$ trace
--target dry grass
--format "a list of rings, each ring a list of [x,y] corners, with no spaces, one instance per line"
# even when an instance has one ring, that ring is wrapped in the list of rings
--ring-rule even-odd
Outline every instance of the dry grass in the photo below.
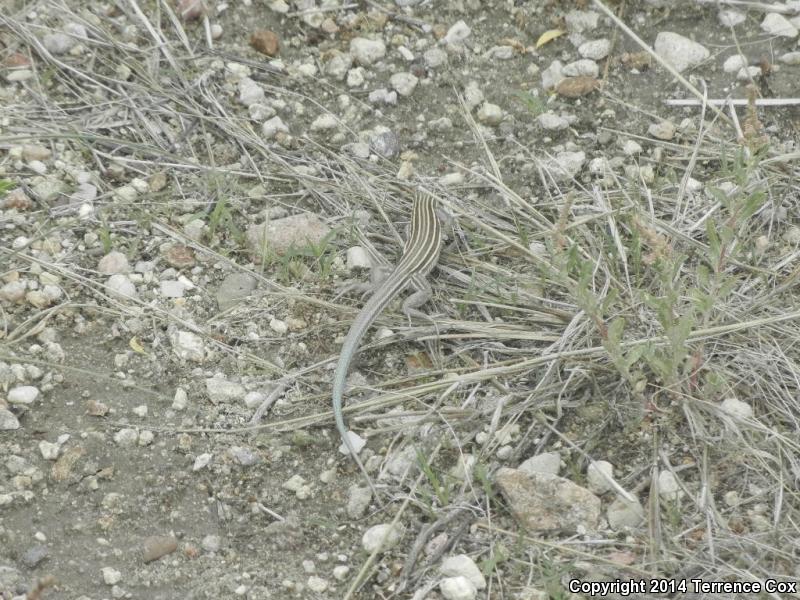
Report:
[[[168,188],[126,206],[113,196],[114,181],[104,178],[92,217],[81,220],[74,209],[43,207],[25,216],[40,227],[24,250],[1,249],[4,273],[36,267],[60,276],[69,300],[47,311],[8,314],[1,359],[31,362],[22,344],[46,324],[66,324],[78,313],[119,322],[134,315],[151,323],[151,342],[163,340],[163,330],[174,325],[202,334],[226,369],[289,382],[288,395],[318,409],[301,417],[272,417],[259,428],[277,430],[330,425],[328,367],[335,360],[336,344],[321,345],[322,352],[302,355],[275,338],[239,345],[227,343],[269,313],[307,316],[309,344],[341,335],[359,303],[336,295],[336,256],[356,240],[393,257],[407,212],[409,187],[424,186],[439,197],[453,227],[434,282],[434,323],[406,324],[396,313],[383,316],[398,336],[368,345],[380,351],[401,340],[427,344],[431,361],[401,376],[385,372],[371,379],[371,397],[347,408],[355,428],[370,426],[392,451],[412,442],[430,450],[429,469],[388,485],[404,502],[397,519],[426,522],[402,579],[408,593],[424,583],[433,565],[417,559],[421,543],[444,527],[464,534],[469,523],[479,523],[471,539],[498,589],[527,580],[544,585],[557,598],[561,575],[588,572],[634,576],[719,579],[795,579],[797,524],[800,519],[798,409],[800,351],[796,294],[797,236],[785,239],[798,205],[798,166],[775,151],[748,148],[731,128],[702,120],[691,143],[642,142],[661,146],[662,161],[650,165],[658,177],[646,184],[639,171],[564,182],[542,167],[546,156],[533,146],[498,149],[464,112],[472,163],[444,154],[443,158],[467,176],[463,187],[443,189],[421,163],[413,181],[397,179],[398,163],[359,161],[304,136],[266,142],[235,100],[235,91],[215,62],[238,59],[191,47],[179,21],[163,13],[157,21],[134,3],[118,4],[140,28],[137,47],[109,22],[93,23],[63,4],[50,3],[50,12],[84,24],[91,33],[85,60],[60,59],[44,51],[36,31],[19,15],[0,16],[5,36],[31,49],[37,67],[24,103],[8,103],[0,148],[35,141],[60,148],[106,174],[114,164],[141,178],[167,171]],[[649,520],[628,535],[560,540],[527,539],[497,523],[505,508],[490,486],[494,468],[553,448],[561,451],[571,475],[580,481],[590,459],[615,463],[619,485],[644,503]],[[257,276],[263,296],[230,314],[207,320],[154,302],[123,302],[107,293],[88,256],[77,251],[56,263],[38,248],[50,238],[74,231],[107,231],[113,247],[152,251],[165,240],[178,240],[213,262]],[[317,212],[338,227],[338,238],[317,254],[258,266],[251,261],[238,232],[267,209]],[[315,113],[326,110],[310,86],[252,61],[247,64],[268,92]],[[222,201],[231,219],[217,223],[214,235],[195,242],[182,235],[176,205],[197,203],[197,213],[207,221]],[[685,494],[675,500],[658,499],[658,475],[673,470]],[[726,398],[737,398],[753,407],[753,418],[736,418],[719,408]],[[476,466],[465,481],[447,475],[463,454],[474,456]],[[370,211],[369,228],[354,226],[353,211]],[[268,191],[257,203],[246,196],[254,183]],[[229,432],[252,429],[244,422],[223,424]],[[21,177],[3,157],[7,180]],[[131,78],[119,79],[120,64],[129,66]],[[692,177],[704,182],[704,191],[692,191]],[[167,425],[167,431],[208,431]],[[510,444],[504,462],[496,453]]]

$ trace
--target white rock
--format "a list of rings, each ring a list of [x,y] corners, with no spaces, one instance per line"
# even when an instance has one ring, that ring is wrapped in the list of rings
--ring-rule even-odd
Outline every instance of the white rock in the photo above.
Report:
[[[556,87],[565,77],[563,73],[563,66],[561,62],[555,59],[546,69],[541,72],[542,89],[548,90]]]
[[[203,340],[200,336],[192,332],[188,331],[175,330],[170,336],[170,340],[173,351],[179,359],[195,362],[202,362],[205,357],[205,348]]]
[[[423,59],[426,67],[434,69],[443,65],[447,62],[448,58],[446,52],[440,48],[436,47],[427,50],[423,55]]]
[[[444,578],[439,585],[440,591],[445,600],[474,600],[477,596],[477,590],[472,582],[465,577],[461,576]]]
[[[780,56],[778,60],[784,64],[793,65],[800,65],[800,51],[786,53]]]
[[[349,70],[347,74],[346,83],[348,87],[359,87],[363,85],[365,80],[365,72],[363,67],[357,67]]]
[[[186,285],[182,281],[174,280],[163,280],[159,282],[159,291],[162,296],[166,298],[182,298],[186,289]]]
[[[750,419],[753,415],[753,410],[750,405],[735,398],[728,398],[721,403],[720,408],[726,413],[736,418],[743,419]]]
[[[515,56],[515,51],[513,47],[508,45],[503,45],[499,46],[494,46],[484,53],[483,58],[487,60],[509,60]]]
[[[9,390],[7,397],[9,403],[14,404],[31,405],[38,397],[40,392],[39,389],[33,386],[19,386]]]
[[[469,82],[465,87],[464,94],[464,101],[467,109],[471,111],[485,100],[483,93],[479,87],[477,82],[473,80]]]
[[[369,102],[373,104],[377,104],[381,103],[391,105],[396,104],[398,95],[395,90],[390,91],[384,88],[379,88],[369,93],[368,98]]]
[[[324,592],[328,589],[328,582],[324,579],[318,576],[313,575],[308,578],[307,582],[307,586],[310,590],[316,594],[320,594]]]
[[[111,276],[106,283],[106,289],[119,297],[135,299],[137,295],[136,287],[132,281],[124,274],[119,273]]]
[[[138,193],[134,187],[130,185],[124,185],[114,190],[114,195],[118,198],[124,202],[133,202],[138,198]]]
[[[798,36],[798,29],[794,24],[781,14],[777,13],[768,13],[764,18],[761,24],[762,30],[771,35],[785,37],[793,38]]]
[[[187,407],[188,403],[188,394],[184,389],[180,387],[176,389],[171,407],[174,410],[179,411],[183,410]]]
[[[343,581],[347,577],[350,572],[350,567],[343,565],[338,565],[334,567],[332,573],[334,578],[338,581]]]
[[[42,43],[49,52],[56,55],[62,55],[68,52],[78,43],[76,39],[62,32],[53,32],[45,35],[42,40]]]
[[[637,142],[633,140],[628,140],[623,143],[622,149],[623,153],[627,156],[635,156],[642,153],[643,149],[642,146]]]
[[[723,70],[727,73],[735,73],[747,65],[747,59],[740,54],[734,54],[726,59],[723,64]]]
[[[563,116],[557,115],[551,111],[542,114],[537,117],[537,121],[539,125],[543,129],[552,131],[565,129],[569,127],[569,120]]]
[[[59,444],[46,441],[43,440],[38,443],[39,450],[42,456],[46,460],[56,460],[58,457],[60,446]]]
[[[204,453],[197,456],[193,464],[192,472],[196,472],[204,468],[209,465],[212,460],[213,456],[211,453]]]
[[[596,494],[601,494],[614,489],[609,480],[613,478],[613,465],[606,461],[594,461],[590,463],[587,469],[587,480],[588,488]]]
[[[386,45],[380,40],[373,40],[358,37],[351,40],[349,47],[350,53],[356,62],[364,66],[370,65],[383,58],[386,53]]]
[[[378,549],[381,552],[385,552],[399,543],[405,532],[404,526],[400,523],[393,524],[389,523],[383,523],[371,527],[363,534],[362,541],[362,546],[366,552],[371,553]]]
[[[349,272],[355,269],[371,268],[372,264],[369,256],[364,247],[360,246],[355,246],[347,249],[346,260],[346,267]]]
[[[670,140],[674,137],[676,130],[675,125],[670,121],[661,121],[661,122],[652,124],[649,126],[648,131],[649,135],[661,140]]]
[[[486,588],[486,582],[484,577],[480,570],[473,560],[468,556],[464,554],[460,554],[445,558],[440,568],[442,575],[449,577],[454,577],[461,576],[467,578],[473,585],[476,589],[480,590]]]
[[[586,159],[585,153],[581,151],[579,152],[565,152],[560,152],[553,158],[542,161],[543,168],[547,169],[550,174],[558,180],[565,181],[574,178],[578,173],[582,167]]]
[[[27,166],[35,173],[40,175],[44,175],[47,171],[47,165],[41,161],[37,160],[33,160],[28,162]]]
[[[220,39],[223,33],[223,29],[221,25],[216,23],[210,25],[210,33],[213,40],[217,40]]]
[[[0,300],[15,303],[21,302],[24,298],[27,287],[27,283],[24,279],[7,283],[0,288]]]
[[[130,271],[130,267],[126,255],[118,251],[111,251],[99,261],[97,269],[100,273],[108,275],[120,273],[124,273]]]
[[[668,62],[679,72],[681,72],[691,67],[698,65],[710,56],[710,52],[702,45],[688,38],[673,32],[660,32],[657,37],[654,46],[656,53]]]
[[[396,90],[399,95],[406,97],[412,94],[418,83],[418,78],[412,74],[407,72],[394,73],[390,78],[390,85]]]
[[[366,512],[372,499],[372,490],[367,486],[351,485],[348,490],[348,500],[346,508],[348,516],[352,519],[360,519]]]
[[[578,47],[578,52],[583,58],[595,60],[600,60],[606,57],[610,51],[611,44],[609,39],[603,38],[602,39],[592,40],[585,42]]]
[[[272,318],[269,323],[269,327],[276,333],[280,335],[285,335],[288,330],[288,324],[284,321],[276,318]]]
[[[353,58],[350,53],[335,52],[325,65],[325,73],[329,75],[338,81],[343,80],[353,64]]]
[[[115,585],[121,581],[122,576],[121,572],[111,567],[105,567],[101,569],[102,576],[104,581],[107,585],[111,586]]]
[[[265,93],[262,87],[258,83],[251,79],[246,77],[239,81],[239,102],[248,107],[254,104],[263,102],[265,98]]]
[[[116,432],[113,437],[115,443],[121,446],[134,446],[138,440],[138,430],[131,428],[125,428]]]
[[[243,385],[237,382],[228,380],[221,377],[210,377],[205,380],[206,392],[209,398],[213,404],[218,404],[237,403],[243,400],[246,394],[246,391]]]
[[[298,474],[295,474],[282,484],[282,488],[292,492],[296,493],[304,488],[307,484],[304,478]]]
[[[667,501],[672,501],[677,500],[680,495],[682,495],[682,491],[677,480],[671,471],[660,471],[658,479],[658,493],[661,498]]]
[[[554,452],[547,452],[529,458],[519,465],[518,470],[528,473],[549,473],[554,475],[558,475],[561,467],[561,458],[559,454]]]
[[[734,27],[742,23],[746,20],[746,15],[734,9],[724,9],[719,11],[718,18],[720,24],[725,27]]]
[[[268,139],[274,138],[279,132],[288,133],[289,131],[288,127],[283,122],[279,116],[274,116],[262,125],[262,134]]]
[[[477,115],[478,121],[492,125],[498,125],[503,119],[504,113],[500,107],[494,104],[485,101],[484,103],[478,111]]]
[[[569,32],[578,33],[588,30],[592,30],[597,28],[600,16],[599,13],[592,11],[571,10],[565,17],[565,23]]]
[[[324,131],[338,128],[338,121],[334,115],[330,113],[326,113],[316,118],[311,124],[310,127],[312,131]]]
[[[562,70],[562,75],[569,77],[583,76],[594,77],[598,77],[599,73],[599,66],[594,60],[586,59],[582,59],[570,63],[564,66]]]
[[[0,407],[0,431],[4,431],[15,430],[20,428],[20,424],[18,420],[15,415],[6,409]]]
[[[468,38],[471,33],[471,28],[462,20],[460,20],[452,25],[447,32],[443,39],[444,42],[448,44],[459,44]]]
[[[761,74],[761,67],[753,65],[744,67],[737,72],[736,79],[739,81],[749,81],[757,77]]]
[[[350,442],[353,448],[357,455],[364,448],[366,444],[366,440],[353,431],[347,431],[347,435]],[[338,450],[341,454],[348,456],[350,455],[350,452],[346,445],[342,442],[343,443],[339,445]]]
[[[459,172],[452,172],[454,173],[449,173],[442,176],[437,180],[439,184],[445,187],[452,187],[460,185],[464,182],[464,175]]]
[[[618,497],[608,508],[606,515],[610,527],[615,530],[621,530],[627,528],[636,528],[644,521],[644,511],[638,501],[630,502],[622,498]]]

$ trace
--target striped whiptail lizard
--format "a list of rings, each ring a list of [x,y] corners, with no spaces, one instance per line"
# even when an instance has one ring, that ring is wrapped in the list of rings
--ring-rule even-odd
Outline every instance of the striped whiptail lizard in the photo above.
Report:
[[[403,312],[410,316],[431,296],[430,287],[425,279],[438,260],[442,236],[441,227],[435,212],[435,198],[425,192],[417,192],[413,200],[410,232],[401,258],[392,272],[379,286],[363,307],[352,323],[342,346],[333,381],[333,408],[337,428],[345,446],[366,478],[376,498],[377,493],[365,468],[352,445],[342,414],[342,404],[347,373],[360,342],[366,332],[388,304],[410,284],[418,290],[403,302]]]

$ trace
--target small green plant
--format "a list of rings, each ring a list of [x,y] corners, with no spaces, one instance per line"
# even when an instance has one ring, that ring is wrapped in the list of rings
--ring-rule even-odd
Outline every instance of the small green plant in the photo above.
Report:
[[[418,465],[425,476],[434,494],[438,500],[441,506],[447,506],[451,500],[450,488],[433,468],[426,455],[421,449],[417,449],[416,454]]]
[[[0,179],[0,197],[5,196],[9,191],[15,187],[13,182],[7,179]]]
[[[526,109],[535,117],[545,112],[546,112],[546,106],[543,100],[529,92],[519,90],[515,92],[514,97],[525,105]]]

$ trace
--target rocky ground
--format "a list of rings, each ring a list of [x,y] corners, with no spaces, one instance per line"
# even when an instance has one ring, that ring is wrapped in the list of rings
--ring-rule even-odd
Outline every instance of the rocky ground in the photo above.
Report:
[[[590,583],[621,582],[640,597],[734,598],[714,581],[774,582],[784,598],[799,578],[798,318],[793,290],[798,271],[798,108],[800,3],[594,1],[439,2],[253,1],[12,2],[0,15],[0,598],[95,600],[110,598],[400,598],[461,600],[623,597],[623,587],[591,588]],[[331,377],[343,336],[363,301],[349,284],[366,282],[370,267],[395,263],[407,225],[411,193],[420,186],[437,195],[447,236],[424,319],[409,322],[394,303],[377,322],[351,371],[347,418],[381,496],[374,497],[340,444],[330,409]]]

